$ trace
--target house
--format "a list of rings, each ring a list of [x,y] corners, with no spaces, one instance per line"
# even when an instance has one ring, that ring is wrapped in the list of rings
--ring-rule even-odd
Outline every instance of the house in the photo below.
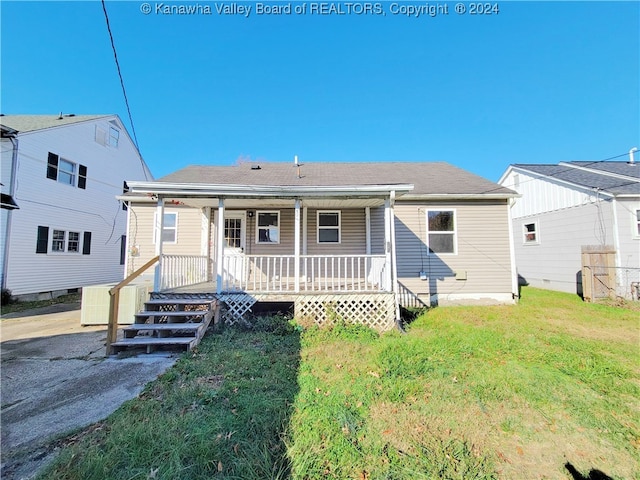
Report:
[[[594,276],[611,276],[610,294],[628,298],[640,279],[640,166],[634,162],[632,149],[629,161],[603,161],[593,162],[577,161],[555,164],[512,164],[498,182],[522,195],[515,200],[512,209],[515,257],[518,273],[524,280],[533,286],[583,295],[583,276],[587,276],[586,281],[603,281]],[[583,269],[583,253],[611,251],[611,261],[600,266],[597,272],[590,265]]]
[[[126,179],[153,180],[148,168],[117,115],[61,115],[0,115],[2,149],[1,162],[1,180],[3,192],[20,206],[18,210],[2,209],[2,231],[0,238],[2,288],[10,290],[15,297],[23,299],[48,297],[75,291],[83,286],[118,281],[123,277],[127,212],[115,197],[123,192]]]
[[[242,163],[232,166],[190,166],[155,181],[128,181],[130,191],[119,198],[129,205],[127,271],[128,275],[159,254],[158,266],[144,274],[155,275],[155,291],[157,295],[210,294],[226,305],[226,321],[233,322],[261,302],[290,302],[298,318],[310,317],[319,323],[331,317],[358,318],[365,324],[383,329],[393,328],[400,307],[465,303],[513,303],[518,291],[513,257],[509,205],[517,193],[446,163],[298,163],[289,163]]]

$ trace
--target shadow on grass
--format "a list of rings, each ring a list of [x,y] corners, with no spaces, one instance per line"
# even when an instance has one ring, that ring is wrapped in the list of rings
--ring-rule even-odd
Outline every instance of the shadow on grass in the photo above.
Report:
[[[595,469],[590,470],[588,477],[583,475],[569,462],[565,463],[565,467],[569,472],[574,480],[613,480],[613,478],[607,475],[603,472],[599,470]]]
[[[284,319],[262,322],[254,328],[242,331],[228,327],[218,333],[209,333],[196,350],[184,354],[170,370],[146,387],[140,397],[127,403],[104,422],[104,427],[83,438],[80,442],[65,450],[56,463],[40,478],[74,479],[101,478],[208,479],[212,478],[285,479],[291,476],[286,444],[288,426],[298,388],[297,378],[300,361],[300,336],[298,330]]]

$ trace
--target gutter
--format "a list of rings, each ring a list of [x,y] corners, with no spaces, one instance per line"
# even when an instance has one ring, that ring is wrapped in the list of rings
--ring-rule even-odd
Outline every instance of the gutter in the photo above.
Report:
[[[3,262],[1,282],[1,288],[5,290],[8,270],[11,233],[13,210],[7,210],[7,219],[5,227],[5,241],[3,255]],[[11,176],[9,188],[9,194],[11,198],[15,197],[17,173],[18,144],[17,131],[9,133],[5,133],[5,138],[9,138],[13,146],[12,151]]]

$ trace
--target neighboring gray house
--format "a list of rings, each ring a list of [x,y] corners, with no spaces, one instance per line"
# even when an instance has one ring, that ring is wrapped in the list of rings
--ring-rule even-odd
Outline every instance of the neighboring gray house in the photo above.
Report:
[[[88,285],[120,281],[124,270],[127,213],[115,197],[123,193],[125,179],[153,180],[149,170],[117,115],[0,115],[1,139],[1,177],[3,200],[1,215],[0,253],[2,288],[10,290],[15,297],[32,298],[62,294]],[[11,209],[10,198],[15,200],[19,209]]]
[[[257,302],[282,301],[293,302],[298,316],[325,317],[334,309],[350,317],[369,316],[384,309],[383,318],[365,318],[365,322],[385,329],[393,325],[398,306],[465,303],[514,303],[518,292],[513,258],[509,206],[515,192],[446,163],[262,163],[227,166],[190,166],[153,182],[129,181],[130,192],[119,198],[129,203],[127,273],[131,273],[156,255],[161,255],[155,283],[156,293],[181,289],[215,295],[240,315]]]
[[[515,255],[518,274],[531,285],[554,290],[582,294],[582,271],[581,252],[583,247],[609,247],[615,254],[616,295],[624,297],[631,296],[633,284],[640,280],[640,166],[634,162],[632,150],[629,162],[598,161],[594,162],[577,161],[548,165],[536,165],[514,164],[509,167],[497,183],[516,191],[522,196],[515,200],[512,209]]]

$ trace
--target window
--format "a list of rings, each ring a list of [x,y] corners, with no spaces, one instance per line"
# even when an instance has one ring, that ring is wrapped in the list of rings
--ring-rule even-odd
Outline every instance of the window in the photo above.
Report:
[[[86,190],[87,172],[87,167],[83,165],[78,165],[66,159],[60,157],[56,154],[49,152],[48,154],[47,169],[47,178],[66,184]]]
[[[538,226],[536,221],[532,223],[523,224],[523,240],[525,244],[539,244],[538,231]]]
[[[68,231],[59,229],[53,229],[51,235],[51,242],[50,244],[51,252],[60,253],[80,253],[80,246],[81,232]],[[49,227],[45,226],[38,226],[37,234],[36,251],[37,254],[44,254],[48,253],[49,247]],[[91,247],[91,232],[84,232],[82,235],[82,255],[89,255]]]
[[[341,243],[341,211],[317,211],[317,243]]]
[[[68,232],[67,251],[70,252],[79,252],[79,247],[80,241],[79,243],[80,234],[77,232]]]
[[[279,234],[279,228],[280,230],[279,221],[280,213],[276,211],[277,212],[257,212],[257,236],[256,243],[280,243]]]
[[[636,209],[635,212],[635,220],[636,224],[635,231],[635,235],[640,237],[640,209]]]
[[[120,246],[120,265],[124,265],[125,264],[126,256],[126,239],[127,239],[126,235],[121,235]]]
[[[53,230],[52,242],[52,246],[51,248],[53,252],[65,252],[65,240],[66,232],[61,230]]]
[[[428,252],[436,254],[456,254],[457,250],[455,210],[429,210],[427,213],[427,225],[428,247]]]
[[[123,181],[123,186],[122,193],[125,194],[128,192],[129,192],[129,188],[127,182],[125,181]],[[127,202],[123,200],[122,205],[122,210],[128,210]]]
[[[109,134],[109,145],[116,148],[118,147],[119,139],[119,130],[113,127],[110,127]]]
[[[164,212],[164,222],[162,236],[162,241],[165,243],[177,243],[177,213],[170,213]],[[154,225],[157,224],[157,211],[154,215]],[[156,230],[154,227],[154,245],[156,242]]]

